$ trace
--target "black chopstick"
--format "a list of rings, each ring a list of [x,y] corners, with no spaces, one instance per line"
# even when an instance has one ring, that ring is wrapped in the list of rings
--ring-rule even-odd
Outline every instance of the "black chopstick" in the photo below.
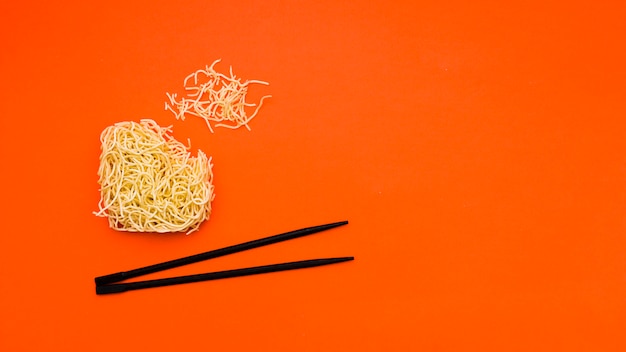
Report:
[[[96,287],[96,294],[100,295],[104,294],[119,293],[131,290],[150,288],[205,281],[244,276],[274,272],[307,268],[332,264],[353,260],[355,257],[341,257],[337,258],[332,258],[316,259],[285,263],[245,268],[216,272],[183,276],[152,280],[117,284],[105,285]]]
[[[193,263],[235,253],[279,242],[301,237],[348,224],[347,220],[333,223],[305,228],[288,232],[243,243],[198,254],[157,264],[122,272],[115,273],[94,278],[97,287],[144,275],[161,271]],[[290,269],[281,269],[285,271]]]

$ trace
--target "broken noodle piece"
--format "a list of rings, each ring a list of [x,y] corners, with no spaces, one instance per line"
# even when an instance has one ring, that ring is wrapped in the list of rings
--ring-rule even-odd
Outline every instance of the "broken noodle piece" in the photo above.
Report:
[[[98,171],[101,197],[98,211],[93,214],[102,217],[107,217],[111,228],[121,231],[140,232],[185,232],[190,233],[197,230],[202,222],[209,218],[211,211],[211,202],[214,197],[212,181],[212,161],[199,149],[197,157],[191,157],[188,147],[171,137],[172,127],[159,127],[154,120],[143,119],[140,123],[132,122],[121,122],[106,128],[101,135],[101,148],[100,165]]]
[[[187,76],[184,80],[183,85],[187,94],[179,99],[177,94],[166,93],[169,101],[165,103],[165,109],[171,111],[177,119],[185,120],[186,115],[196,116],[204,119],[210,131],[214,132],[213,127],[224,127],[234,129],[244,126],[250,131],[248,124],[257,114],[265,99],[272,95],[263,96],[257,105],[246,101],[249,84],[257,84],[268,85],[269,83],[257,80],[248,80],[242,83],[240,78],[236,78],[230,66],[230,77],[218,72],[213,67],[221,60],[217,60],[210,65]],[[253,110],[249,117],[246,110]]]

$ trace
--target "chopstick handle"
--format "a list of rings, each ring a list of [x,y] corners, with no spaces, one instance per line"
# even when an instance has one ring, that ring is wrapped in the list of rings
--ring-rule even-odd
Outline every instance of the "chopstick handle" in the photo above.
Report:
[[[217,272],[191,275],[169,278],[126,283],[106,285],[96,287],[96,294],[100,295],[104,294],[119,293],[127,291],[189,283],[229,278],[253,275],[267,273],[307,268],[332,264],[354,260],[354,257],[341,257],[337,258],[330,258],[316,259],[285,263],[230,270]]]
[[[131,270],[129,271],[115,273],[98,277],[95,278],[96,287],[124,280],[177,267],[243,251],[279,242],[297,238],[312,234],[347,224],[349,221],[342,221],[333,223],[305,228],[255,240],[223,248],[210,251],[186,257]]]

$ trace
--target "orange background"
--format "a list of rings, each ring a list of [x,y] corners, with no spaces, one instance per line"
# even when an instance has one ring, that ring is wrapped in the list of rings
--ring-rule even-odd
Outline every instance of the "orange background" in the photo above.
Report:
[[[626,351],[626,72],[624,2],[567,2],[552,6],[544,2],[386,1],[337,2],[333,1],[189,1],[74,3],[13,1],[0,4],[2,101],[0,135],[2,208],[0,299],[0,351],[186,351]],[[216,193],[211,219],[192,235],[128,234],[109,229],[105,219],[92,216],[99,199],[97,176],[100,131],[112,123],[145,118],[174,127],[174,136],[213,157]],[[356,261],[327,267],[100,296],[95,295],[93,277],[188,255],[290,230],[345,219],[351,224],[321,234],[149,276],[154,278],[321,257],[355,255]],[[200,119],[177,120],[163,108],[165,93],[180,90],[183,77],[221,57],[221,71],[232,65],[236,76],[269,81],[271,86],[251,88],[251,97],[272,94],[251,124],[252,131],[219,129],[212,135]]]

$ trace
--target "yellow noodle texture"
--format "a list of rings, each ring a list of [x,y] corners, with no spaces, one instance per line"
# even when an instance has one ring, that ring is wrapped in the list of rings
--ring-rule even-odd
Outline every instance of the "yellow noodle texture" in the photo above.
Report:
[[[249,84],[256,84],[268,85],[267,81],[249,80],[243,82],[234,75],[231,67],[229,76],[216,71],[214,67],[221,60],[215,60],[213,64],[188,75],[184,80],[183,84],[186,94],[178,100],[177,94],[165,93],[170,101],[165,103],[165,109],[171,111],[177,119],[184,120],[186,115],[195,116],[204,119],[210,131],[214,132],[213,127],[222,127],[234,129],[244,126],[250,131],[248,123],[256,116],[265,99],[271,97],[270,95],[263,96],[257,104],[246,102]],[[247,110],[252,110],[252,114],[248,116]]]
[[[139,122],[120,122],[106,128],[101,135],[101,149],[100,164],[98,172],[101,196],[99,208],[95,215],[108,218],[109,226],[115,230],[134,232],[184,232],[188,234],[198,229],[201,223],[209,218],[211,211],[211,203],[214,197],[214,190],[211,160],[199,149],[196,157],[192,157],[188,147],[171,137],[172,127],[160,127],[154,120],[144,119]]]

